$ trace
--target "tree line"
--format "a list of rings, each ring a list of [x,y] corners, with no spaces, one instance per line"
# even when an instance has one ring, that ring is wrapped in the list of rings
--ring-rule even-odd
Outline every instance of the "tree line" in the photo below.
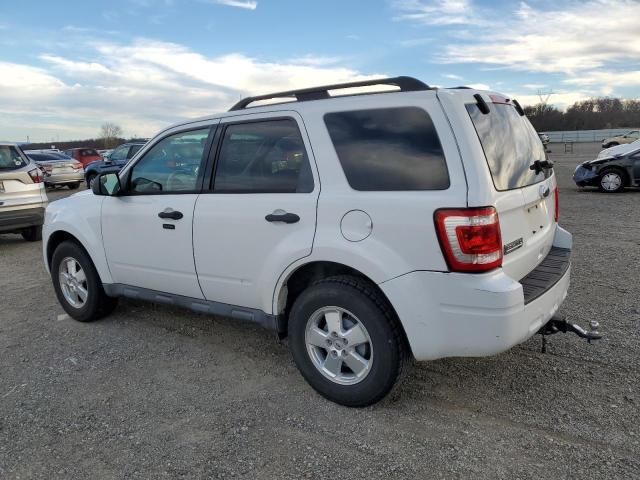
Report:
[[[111,149],[128,141],[145,140],[145,139],[130,138],[128,140],[124,138],[122,128],[117,124],[110,122],[105,122],[102,126],[98,137],[84,140],[78,140],[54,142],[48,142],[30,143],[27,145],[23,145],[23,149],[48,149],[54,147],[60,150],[65,150],[73,148],[84,148],[107,149]]]
[[[533,106],[528,106],[524,108],[526,114],[537,131],[589,130],[621,128],[640,128],[640,100],[628,100],[603,97],[576,102],[564,112],[551,105],[540,103]]]

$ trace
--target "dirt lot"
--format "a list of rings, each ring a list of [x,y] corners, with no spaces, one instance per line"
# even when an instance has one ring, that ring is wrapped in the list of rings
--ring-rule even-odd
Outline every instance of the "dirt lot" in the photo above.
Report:
[[[561,188],[561,224],[574,234],[572,287],[561,312],[575,321],[600,320],[606,339],[593,346],[569,334],[551,337],[548,354],[541,354],[538,336],[504,354],[487,359],[451,359],[419,364],[394,397],[373,407],[355,410],[331,404],[315,394],[299,375],[285,345],[257,327],[158,306],[123,300],[113,316],[93,324],[80,324],[63,315],[41,261],[41,245],[25,243],[18,235],[0,235],[0,477],[5,478],[318,478],[550,478],[640,478],[640,289],[639,272],[640,252],[639,191],[610,196],[591,190],[579,191],[570,180],[575,164],[594,155],[598,145],[582,144],[570,155],[553,153]],[[70,192],[61,190],[49,196],[55,199]]]

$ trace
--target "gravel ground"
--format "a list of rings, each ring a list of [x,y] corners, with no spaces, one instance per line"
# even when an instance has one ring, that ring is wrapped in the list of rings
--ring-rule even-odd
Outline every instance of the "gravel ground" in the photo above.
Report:
[[[502,355],[480,359],[449,359],[419,364],[393,397],[366,409],[347,409],[324,400],[307,385],[294,367],[285,343],[278,343],[270,333],[253,326],[159,306],[123,300],[110,318],[89,325],[65,317],[42,265],[40,243],[31,244],[14,235],[0,235],[0,361],[0,477],[5,478],[345,478],[470,478],[481,479],[640,478],[640,356],[640,288],[638,278],[640,231],[637,214],[640,190],[612,196],[575,188],[570,178],[575,164],[596,154],[596,144],[580,144],[573,154],[560,154],[563,145],[551,145],[561,188],[561,224],[574,234],[572,286],[561,313],[578,322],[598,319],[607,338],[591,346],[574,335],[557,335],[549,339],[548,354],[541,354],[538,336]],[[71,192],[61,190],[49,194],[52,200]]]

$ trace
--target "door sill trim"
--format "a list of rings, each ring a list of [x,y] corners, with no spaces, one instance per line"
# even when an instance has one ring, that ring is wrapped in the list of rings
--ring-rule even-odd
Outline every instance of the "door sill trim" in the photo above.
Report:
[[[115,283],[103,285],[106,295],[113,297],[123,297],[142,300],[148,302],[176,306],[188,309],[198,313],[228,317],[257,324],[280,334],[284,332],[284,323],[282,317],[266,313],[262,310],[233,305],[162,292],[135,286]]]

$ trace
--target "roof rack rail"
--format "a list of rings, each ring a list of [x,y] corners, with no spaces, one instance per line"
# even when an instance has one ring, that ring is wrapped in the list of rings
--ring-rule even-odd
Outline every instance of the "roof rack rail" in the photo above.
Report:
[[[257,101],[281,98],[295,97],[297,102],[332,98],[327,91],[332,90],[361,87],[379,85],[390,85],[399,87],[401,91],[415,91],[432,90],[433,88],[419,80],[412,77],[404,76],[360,81],[337,84],[294,90],[244,98],[231,107],[230,111],[240,110],[245,108],[250,104]],[[372,92],[370,93],[387,93],[386,92]]]

